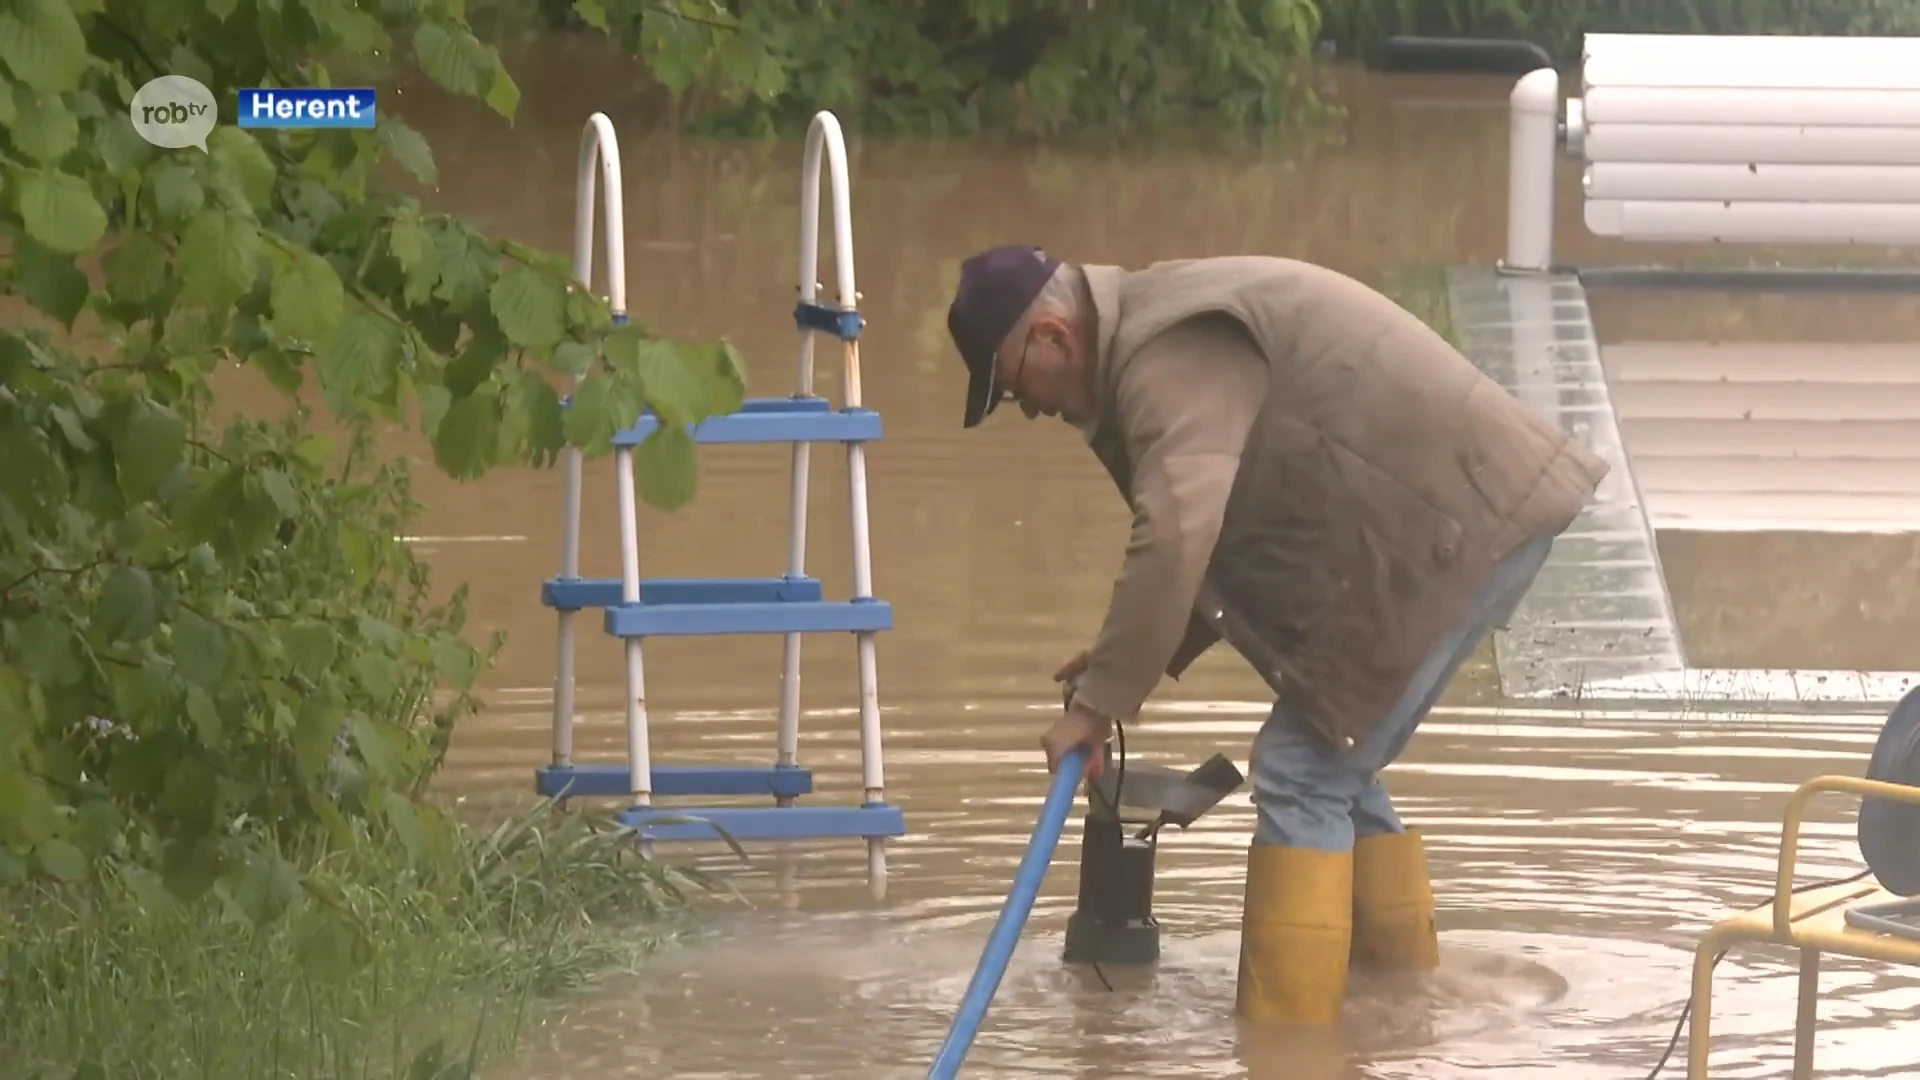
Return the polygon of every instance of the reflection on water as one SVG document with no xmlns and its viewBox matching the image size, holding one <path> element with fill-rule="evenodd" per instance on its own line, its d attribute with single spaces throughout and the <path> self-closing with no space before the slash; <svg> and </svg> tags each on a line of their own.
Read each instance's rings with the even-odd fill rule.
<svg viewBox="0 0 1920 1080">
<path fill-rule="evenodd" d="M 1712 919 L 1767 898 L 1783 797 L 1805 776 L 1858 770 L 1877 729 L 1877 717 L 1717 721 L 1652 714 L 1577 717 L 1455 708 L 1432 718 L 1390 780 L 1406 815 L 1428 830 L 1443 936 L 1444 967 L 1417 986 L 1354 982 L 1335 1071 L 1296 1071 L 1296 1056 L 1325 1046 L 1246 1045 L 1232 1020 L 1241 864 L 1253 814 L 1243 794 L 1162 845 L 1156 900 L 1165 957 L 1156 971 L 1105 970 L 1113 989 L 1057 960 L 1075 887 L 1075 846 L 1065 843 L 970 1061 L 969 1076 L 1320 1076 L 1454 1078 L 1482 1073 L 1612 1080 L 1644 1076 L 1666 1045 L 1686 993 L 1693 940 Z M 893 895 L 881 908 L 865 903 L 860 845 L 818 845 L 796 854 L 791 896 L 782 897 L 776 853 L 759 848 L 740 880 L 745 903 L 721 906 L 690 940 L 548 1013 L 527 1057 L 498 1076 L 919 1077 L 943 1037 L 1031 827 L 1046 780 L 1026 750 L 1046 708 L 1009 698 L 984 703 L 966 732 L 951 731 L 938 715 L 902 708 L 888 717 L 904 775 L 893 780 L 914 831 L 893 847 Z M 1910 1033 L 1884 1027 L 1888 1014 L 1920 1004 L 1920 985 L 1881 968 L 1829 960 L 1821 1056 L 1832 1076 L 1894 1075 L 1914 1060 Z M 1715 1010 L 1717 1059 L 1731 1076 L 1787 1076 L 1794 987 L 1790 958 L 1759 948 L 1723 961 Z M 1217 750 L 1241 761 L 1260 717 L 1252 703 L 1142 717 L 1129 748 L 1156 762 L 1194 762 Z M 1805 881 L 1857 871 L 1849 813 L 1818 803 L 1803 854 Z M 858 785 L 857 736 L 845 719 L 819 716 L 803 755 L 836 792 Z M 728 747 L 764 732 L 770 713 L 675 718 L 680 746 Z M 476 736 L 468 752 L 503 762 L 512 747 L 522 776 L 531 740 Z"/>
<path fill-rule="evenodd" d="M 1328 144 L 1154 154 L 854 141 L 850 151 L 870 402 L 886 416 L 888 440 L 869 449 L 876 591 L 895 603 L 898 628 L 879 643 L 888 796 L 905 807 L 911 833 L 890 846 L 890 899 L 866 901 L 860 843 L 816 844 L 782 858 L 762 847 L 739 877 L 749 906 L 718 910 L 696 938 L 544 1015 L 527 1059 L 499 1070 L 506 1077 L 918 1077 L 941 1037 L 1024 845 L 1046 783 L 1035 741 L 1056 702 L 1047 676 L 1095 632 L 1127 534 L 1124 507 L 1078 438 L 1062 425 L 999 419 L 982 432 L 959 431 L 962 382 L 942 325 L 959 258 L 989 243 L 1030 239 L 1073 259 L 1130 263 L 1187 255 L 1258 251 L 1314 259 L 1370 279 L 1413 265 L 1492 261 L 1503 247 L 1506 84 L 1421 81 L 1347 83 L 1348 116 Z M 1239 900 L 1252 808 L 1239 796 L 1161 849 L 1158 908 L 1166 927 L 1165 962 L 1151 977 L 1114 972 L 1112 991 L 1056 962 L 1074 884 L 1074 844 L 1065 844 L 967 1076 L 1540 1076 L 1608 1080 L 1644 1075 L 1665 1043 L 1684 995 L 1691 942 L 1709 920 L 1765 895 L 1779 809 L 1794 784 L 1817 771 L 1859 772 L 1873 718 L 1808 722 L 1492 714 L 1464 707 L 1490 687 L 1482 666 L 1388 775 L 1405 815 L 1427 829 L 1447 953 L 1442 972 L 1414 989 L 1356 983 L 1349 1022 L 1333 1044 L 1243 1043 L 1231 1021 Z M 570 248 L 575 147 L 586 114 L 606 109 L 622 133 L 632 310 L 663 333 L 730 336 L 746 352 L 755 393 L 785 393 L 792 377 L 798 146 L 701 144 L 642 133 L 625 64 L 577 42 L 529 51 L 517 64 L 530 104 L 514 129 L 412 90 L 401 111 L 433 138 L 444 183 L 434 201 L 557 252 Z M 554 634 L 537 586 L 558 562 L 560 474 L 511 470 L 465 486 L 423 468 L 416 489 L 430 510 L 417 529 L 442 584 L 469 581 L 476 630 L 510 632 L 485 714 L 458 733 L 446 785 L 469 801 L 522 799 L 547 749 Z M 654 751 L 658 760 L 763 761 L 772 753 L 778 640 L 649 642 Z M 642 516 L 643 568 L 649 574 L 775 573 L 785 558 L 784 453 L 748 447 L 705 452 L 701 495 L 685 514 Z M 1242 763 L 1263 708 L 1260 682 L 1218 649 L 1128 730 L 1137 759 L 1191 765 L 1217 750 Z M 1832 963 L 1821 1057 L 1829 1076 L 1888 1075 L 1913 1062 L 1912 1040 L 1884 1028 L 1920 991 L 1885 971 Z M 1778 956 L 1745 952 L 1724 964 L 1716 1041 L 1729 1076 L 1787 1076 L 1792 984 Z M 853 648 L 829 636 L 806 646 L 801 760 L 815 769 L 820 800 L 858 798 Z M 581 760 L 620 754 L 620 651 L 589 629 L 579 659 Z M 838 454 L 816 452 L 811 569 L 833 593 L 848 589 L 846 479 Z M 590 575 L 617 566 L 611 468 L 588 467 L 583 564 Z M 1809 873 L 1856 869 L 1850 825 L 1828 805 L 1808 841 Z M 1567 169 L 1561 247 L 1570 259 L 1611 251 L 1581 234 Z M 821 364 L 817 391 L 835 393 L 836 365 Z"/>
</svg>

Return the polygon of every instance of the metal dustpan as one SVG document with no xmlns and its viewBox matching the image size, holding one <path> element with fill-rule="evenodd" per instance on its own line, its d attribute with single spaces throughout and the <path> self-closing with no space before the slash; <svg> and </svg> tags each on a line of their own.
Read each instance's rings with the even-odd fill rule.
<svg viewBox="0 0 1920 1080">
<path fill-rule="evenodd" d="M 1186 827 L 1244 784 L 1244 776 L 1233 763 L 1218 753 L 1192 770 L 1184 772 L 1175 769 L 1131 763 L 1121 768 L 1109 762 L 1099 778 L 1088 782 L 1089 796 L 1095 812 L 1103 816 L 1113 814 L 1118 793 L 1118 816 Z"/>
</svg>

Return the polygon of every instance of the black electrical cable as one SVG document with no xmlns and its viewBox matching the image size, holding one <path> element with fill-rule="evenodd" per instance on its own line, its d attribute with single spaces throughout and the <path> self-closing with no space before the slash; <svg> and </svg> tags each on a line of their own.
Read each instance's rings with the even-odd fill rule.
<svg viewBox="0 0 1920 1080">
<path fill-rule="evenodd" d="M 1126 760 L 1126 747 L 1123 723 L 1115 718 L 1114 723 L 1117 742 L 1116 770 L 1113 796 L 1109 806 L 1117 824 L 1121 819 Z M 1090 966 L 1108 992 L 1114 992 L 1115 988 L 1105 974 L 1098 962 L 1093 962 Z"/>
<path fill-rule="evenodd" d="M 1678 1045 L 1695 1002 L 1694 996 L 1690 993 L 1677 1021 L 1672 1035 L 1660 1059 L 1647 1075 L 1646 1080 L 1657 1080 L 1662 1071 L 1669 1062 Z M 1810 883 L 1791 890 L 1791 895 L 1798 895 L 1806 892 L 1848 884 L 1863 880 L 1873 872 L 1869 870 L 1848 877 Z M 1728 955 L 1729 950 L 1722 950 L 1711 960 L 1710 967 L 1714 967 Z"/>
</svg>

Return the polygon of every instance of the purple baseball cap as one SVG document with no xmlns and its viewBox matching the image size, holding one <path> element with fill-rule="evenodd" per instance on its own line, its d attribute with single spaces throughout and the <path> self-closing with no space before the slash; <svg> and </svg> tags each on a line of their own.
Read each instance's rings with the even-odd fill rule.
<svg viewBox="0 0 1920 1080">
<path fill-rule="evenodd" d="M 992 248 L 966 259 L 962 264 L 960 281 L 948 313 L 948 329 L 970 373 L 963 425 L 968 429 L 978 425 L 1000 403 L 996 384 L 995 353 L 1017 321 L 1043 289 L 1061 263 L 1036 246 L 1008 245 Z"/>
</svg>

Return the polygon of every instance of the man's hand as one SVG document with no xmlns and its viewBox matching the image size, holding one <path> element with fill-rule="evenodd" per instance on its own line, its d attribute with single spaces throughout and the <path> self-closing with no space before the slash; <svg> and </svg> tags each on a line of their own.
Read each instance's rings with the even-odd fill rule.
<svg viewBox="0 0 1920 1080">
<path fill-rule="evenodd" d="M 1087 778 L 1097 778 L 1102 774 L 1104 762 L 1100 749 L 1110 733 L 1111 724 L 1106 718 L 1083 707 L 1070 706 L 1067 711 L 1041 738 L 1041 745 L 1045 753 L 1050 773 L 1056 771 L 1061 758 L 1076 746 L 1088 749 Z"/>
<path fill-rule="evenodd" d="M 1087 670 L 1090 660 L 1090 651 L 1083 650 L 1060 667 L 1053 676 L 1054 682 L 1066 684 L 1070 687 Z"/>
</svg>

